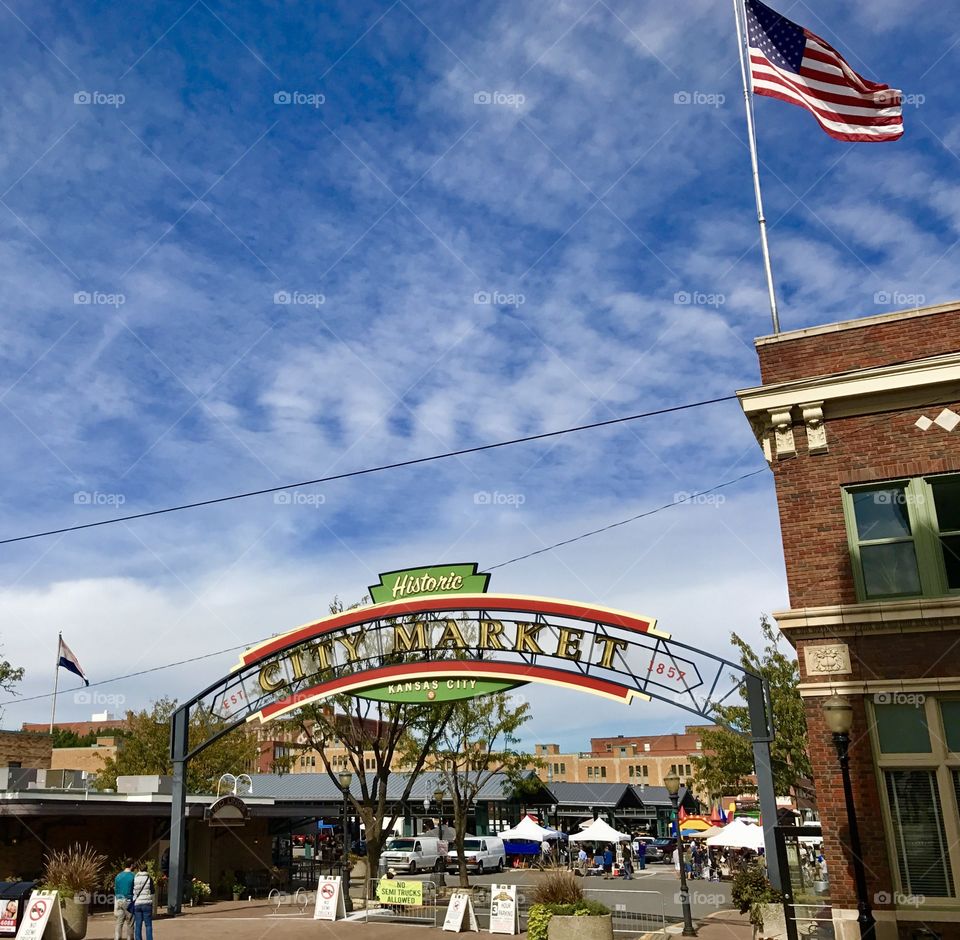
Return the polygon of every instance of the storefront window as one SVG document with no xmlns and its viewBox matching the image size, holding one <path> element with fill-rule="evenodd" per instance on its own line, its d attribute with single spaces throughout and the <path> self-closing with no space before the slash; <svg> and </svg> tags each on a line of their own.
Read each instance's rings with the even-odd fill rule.
<svg viewBox="0 0 960 940">
<path fill-rule="evenodd" d="M 945 700 L 940 702 L 941 711 L 947 750 L 953 752 L 960 752 L 960 700 Z"/>
<path fill-rule="evenodd" d="M 876 722 L 881 751 L 887 754 L 912 753 L 931 753 L 929 730 L 927 726 L 925 710 L 921 697 L 919 704 L 876 704 L 875 709 Z"/>
<path fill-rule="evenodd" d="M 954 897 L 952 874 L 936 776 L 935 772 L 923 770 L 887 770 L 885 774 L 887 792 L 895 835 L 894 850 L 899 868 L 903 892 L 914 896 L 935 897 Z"/>
</svg>

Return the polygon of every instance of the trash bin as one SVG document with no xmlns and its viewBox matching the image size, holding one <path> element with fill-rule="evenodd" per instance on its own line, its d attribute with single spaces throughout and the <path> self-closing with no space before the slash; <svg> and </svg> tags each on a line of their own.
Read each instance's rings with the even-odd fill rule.
<svg viewBox="0 0 960 940">
<path fill-rule="evenodd" d="M 0 938 L 15 937 L 18 931 L 32 892 L 37 882 L 0 882 Z"/>
</svg>

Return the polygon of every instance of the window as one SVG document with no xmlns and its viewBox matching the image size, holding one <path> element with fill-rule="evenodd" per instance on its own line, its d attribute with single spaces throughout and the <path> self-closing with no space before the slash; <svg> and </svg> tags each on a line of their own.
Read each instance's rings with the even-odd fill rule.
<svg viewBox="0 0 960 940">
<path fill-rule="evenodd" d="M 587 776 L 590 778 L 594 777 L 593 776 L 593 767 L 588 765 L 587 770 Z"/>
<path fill-rule="evenodd" d="M 903 893 L 917 896 L 948 897 L 953 895 L 950 861 L 936 776 L 932 770 L 887 770 L 884 774 L 895 836 L 895 854 L 897 859 Z"/>
<path fill-rule="evenodd" d="M 560 771 L 561 775 L 566 773 L 565 763 L 561 763 L 560 766 Z"/>
<path fill-rule="evenodd" d="M 630 765 L 628 769 L 628 775 L 631 779 L 632 778 L 634 777 L 635 769 L 633 765 Z"/>
<path fill-rule="evenodd" d="M 960 589 L 960 476 L 954 475 L 893 482 L 877 486 L 851 488 L 844 492 L 848 536 L 858 594 L 861 600 L 913 596 L 940 596 Z"/>
<path fill-rule="evenodd" d="M 908 898 L 907 904 L 918 898 L 957 898 L 960 891 L 960 769 L 956 748 L 960 745 L 960 698 L 898 692 L 877 694 L 873 699 L 871 730 L 882 780 L 882 795 L 891 866 L 899 878 L 898 893 Z"/>
<path fill-rule="evenodd" d="M 603 766 L 599 768 L 601 778 L 606 778 L 607 774 L 607 770 L 606 766 Z"/>
<path fill-rule="evenodd" d="M 649 742 L 645 742 L 643 746 L 643 750 L 646 752 L 650 751 L 651 747 Z"/>
</svg>

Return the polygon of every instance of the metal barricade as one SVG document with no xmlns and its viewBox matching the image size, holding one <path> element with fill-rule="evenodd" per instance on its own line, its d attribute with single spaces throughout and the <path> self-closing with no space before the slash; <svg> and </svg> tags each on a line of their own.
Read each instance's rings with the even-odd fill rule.
<svg viewBox="0 0 960 940">
<path fill-rule="evenodd" d="M 364 922 L 378 922 L 438 925 L 438 889 L 436 883 L 430 880 L 408 879 L 394 879 L 398 881 L 418 881 L 422 886 L 422 904 L 416 904 L 383 902 L 377 898 L 377 888 L 380 881 L 385 879 L 370 879 L 366 904 L 364 910 Z"/>
<path fill-rule="evenodd" d="M 601 897 L 595 898 L 611 908 L 614 933 L 626 937 L 639 937 L 644 934 L 664 931 L 668 922 L 664 910 L 662 893 L 658 891 L 644 890 L 630 890 L 629 897 L 637 899 L 637 906 L 646 908 L 646 910 L 628 910 L 626 903 L 615 903 L 611 905 Z M 588 888 L 583 892 L 588 899 L 592 892 Z M 677 918 L 670 918 L 669 922 L 674 922 Z"/>
<path fill-rule="evenodd" d="M 796 926 L 798 940 L 835 940 L 835 933 L 832 915 L 832 909 L 829 903 L 809 904 L 796 903 L 787 905 L 788 914 Z"/>
</svg>

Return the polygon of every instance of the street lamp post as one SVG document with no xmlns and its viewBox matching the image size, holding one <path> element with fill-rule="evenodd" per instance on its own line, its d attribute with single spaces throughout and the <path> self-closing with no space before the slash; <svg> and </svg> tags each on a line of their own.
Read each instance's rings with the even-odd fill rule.
<svg viewBox="0 0 960 940">
<path fill-rule="evenodd" d="M 670 797 L 677 822 L 677 835 L 678 839 L 677 848 L 679 860 L 680 878 L 680 891 L 684 925 L 682 932 L 683 936 L 696 937 L 697 933 L 693 925 L 686 874 L 683 839 L 679 824 L 678 810 L 680 779 L 674 770 L 664 778 L 664 784 Z"/>
<path fill-rule="evenodd" d="M 875 933 L 875 921 L 868 899 L 865 873 L 849 768 L 849 742 L 853 719 L 853 709 L 849 701 L 835 693 L 824 701 L 823 709 L 827 726 L 832 733 L 833 741 L 837 751 L 841 771 L 848 825 L 850 851 L 857 896 L 858 922 L 862 940 L 873 940 Z"/>
<path fill-rule="evenodd" d="M 354 911 L 350 894 L 350 837 L 348 827 L 348 804 L 350 788 L 352 783 L 352 773 L 348 771 L 341 771 L 338 776 L 339 782 L 343 797 L 342 827 L 343 831 L 342 860 L 342 887 L 345 909 L 348 913 Z"/>
<path fill-rule="evenodd" d="M 434 793 L 434 798 L 437 804 L 438 809 L 437 810 L 438 814 L 437 827 L 440 832 L 440 838 L 443 837 L 442 832 L 443 826 L 442 822 L 443 810 L 443 803 L 445 792 L 442 788 L 437 788 Z"/>
</svg>

